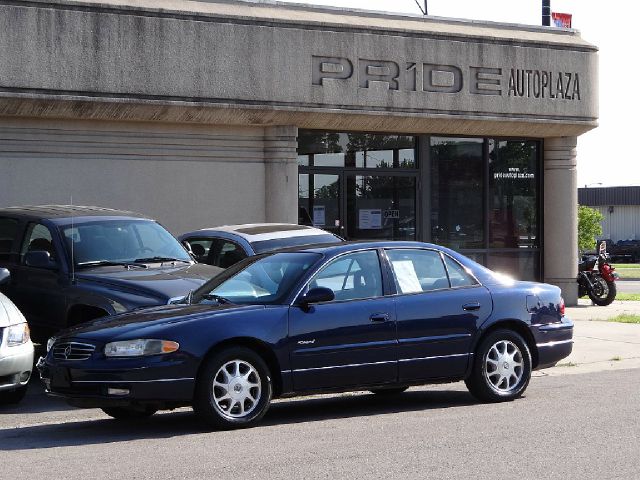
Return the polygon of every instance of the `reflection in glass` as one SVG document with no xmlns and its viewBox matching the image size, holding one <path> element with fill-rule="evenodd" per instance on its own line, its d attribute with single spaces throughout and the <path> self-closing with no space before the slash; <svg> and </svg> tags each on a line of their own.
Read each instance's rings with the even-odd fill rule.
<svg viewBox="0 0 640 480">
<path fill-rule="evenodd" d="M 532 281 L 540 281 L 540 258 L 538 252 L 533 252 L 521 251 L 510 253 L 490 253 L 487 267 L 497 272 L 506 274 L 517 280 Z"/>
<path fill-rule="evenodd" d="M 298 223 L 304 225 L 313 225 L 340 235 L 340 230 L 339 201 L 340 197 L 339 188 L 339 175 L 317 174 L 313 175 L 307 174 L 299 174 L 298 191 L 299 189 L 299 214 Z"/>
<path fill-rule="evenodd" d="M 538 224 L 537 158 L 537 141 L 490 141 L 489 160 L 490 177 L 489 184 L 490 206 L 489 229 L 490 247 L 507 248 L 535 248 L 539 247 Z"/>
<path fill-rule="evenodd" d="M 415 153 L 416 137 L 410 136 L 362 133 L 340 133 L 302 130 L 299 134 L 298 141 L 298 154 L 309 158 L 302 166 L 333 167 L 382 168 L 416 168 Z"/>
<path fill-rule="evenodd" d="M 373 239 L 416 240 L 416 181 L 414 177 L 371 175 L 355 175 L 347 177 L 347 199 L 348 239 Z"/>
<path fill-rule="evenodd" d="M 431 154 L 431 207 L 432 239 L 434 243 L 448 246 L 455 249 L 478 248 L 484 247 L 483 182 L 483 139 L 471 138 L 444 138 L 432 137 L 430 150 Z"/>
</svg>

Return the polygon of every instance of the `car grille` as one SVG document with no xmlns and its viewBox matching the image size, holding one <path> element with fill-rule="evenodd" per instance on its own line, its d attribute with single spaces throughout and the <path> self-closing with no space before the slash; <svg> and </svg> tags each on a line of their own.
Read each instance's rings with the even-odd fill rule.
<svg viewBox="0 0 640 480">
<path fill-rule="evenodd" d="M 95 349 L 94 345 L 75 342 L 64 342 L 53 345 L 53 358 L 57 360 L 71 360 L 75 361 L 86 360 L 90 358 Z"/>
</svg>

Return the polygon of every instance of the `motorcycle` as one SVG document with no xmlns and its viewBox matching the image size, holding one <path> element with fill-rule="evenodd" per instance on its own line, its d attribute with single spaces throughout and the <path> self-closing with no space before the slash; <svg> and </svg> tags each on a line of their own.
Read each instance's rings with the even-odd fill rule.
<svg viewBox="0 0 640 480">
<path fill-rule="evenodd" d="M 593 303 L 600 306 L 606 306 L 612 303 L 616 296 L 616 278 L 615 269 L 609 262 L 609 256 L 606 250 L 606 243 L 601 241 L 597 255 L 586 255 L 579 264 L 577 281 L 579 286 L 579 296 L 582 297 L 588 295 Z"/>
</svg>

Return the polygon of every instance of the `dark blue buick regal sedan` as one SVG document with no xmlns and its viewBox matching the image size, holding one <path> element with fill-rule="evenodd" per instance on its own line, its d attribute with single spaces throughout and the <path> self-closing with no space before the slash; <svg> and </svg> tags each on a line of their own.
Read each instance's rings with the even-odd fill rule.
<svg viewBox="0 0 640 480">
<path fill-rule="evenodd" d="M 177 304 L 140 310 L 101 319 L 64 331 L 49 341 L 47 356 L 39 361 L 40 373 L 49 394 L 63 397 L 73 406 L 102 408 L 108 415 L 120 419 L 149 416 L 158 410 L 190 405 L 205 423 L 219 429 L 253 425 L 265 414 L 272 398 L 310 393 L 367 389 L 380 394 L 399 394 L 411 385 L 464 380 L 471 393 L 481 401 L 495 402 L 511 400 L 523 394 L 529 382 L 532 370 L 551 366 L 571 353 L 573 324 L 566 316 L 559 288 L 546 284 L 511 281 L 448 249 L 416 242 L 362 242 L 294 248 L 248 258 L 217 276 Z"/>
</svg>

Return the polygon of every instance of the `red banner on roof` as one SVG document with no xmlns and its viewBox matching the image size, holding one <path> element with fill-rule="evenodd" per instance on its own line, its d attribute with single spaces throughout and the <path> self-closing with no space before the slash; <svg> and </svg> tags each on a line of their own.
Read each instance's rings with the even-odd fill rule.
<svg viewBox="0 0 640 480">
<path fill-rule="evenodd" d="M 553 24 L 557 27 L 567 28 L 571 28 L 572 16 L 571 14 L 561 13 L 552 12 L 552 16 Z"/>
</svg>

